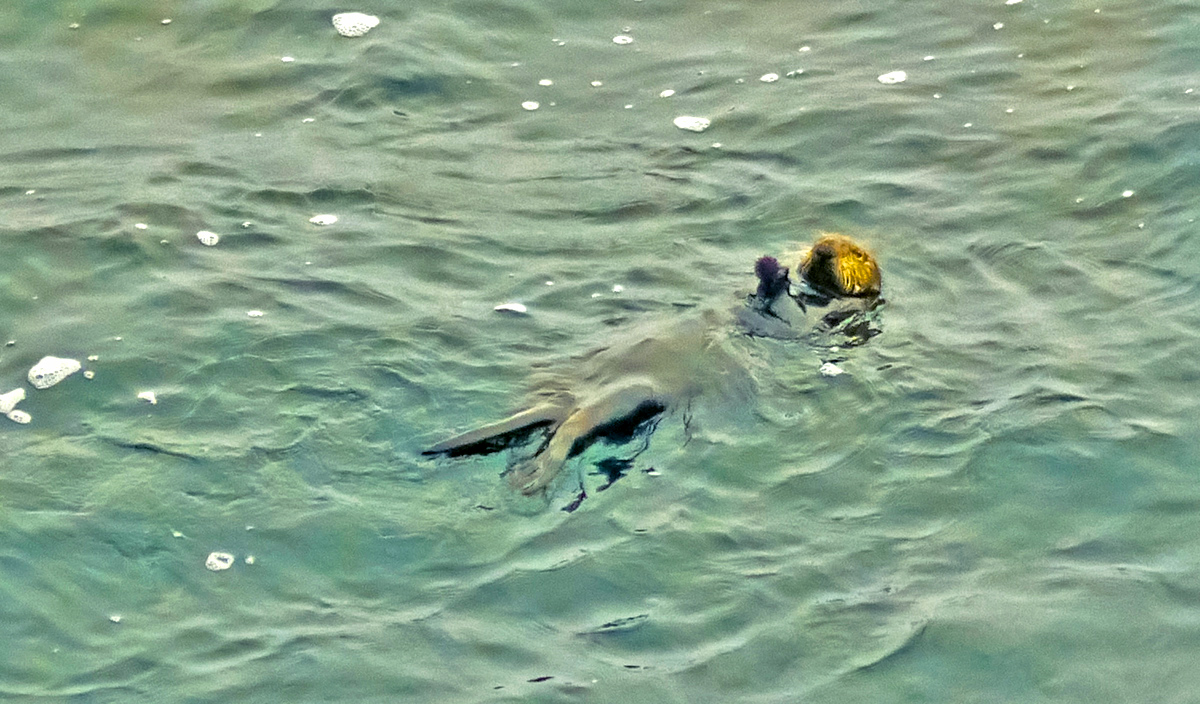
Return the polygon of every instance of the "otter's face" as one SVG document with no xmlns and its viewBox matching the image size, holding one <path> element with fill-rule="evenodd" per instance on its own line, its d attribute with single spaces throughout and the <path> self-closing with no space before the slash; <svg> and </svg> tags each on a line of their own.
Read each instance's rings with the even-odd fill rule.
<svg viewBox="0 0 1200 704">
<path fill-rule="evenodd" d="M 821 292 L 840 297 L 870 297 L 879 295 L 881 286 L 881 276 L 879 268 L 871 254 L 850 239 L 840 235 L 825 235 L 819 239 L 801 259 L 799 267 L 800 274 L 809 285 Z"/>
</svg>

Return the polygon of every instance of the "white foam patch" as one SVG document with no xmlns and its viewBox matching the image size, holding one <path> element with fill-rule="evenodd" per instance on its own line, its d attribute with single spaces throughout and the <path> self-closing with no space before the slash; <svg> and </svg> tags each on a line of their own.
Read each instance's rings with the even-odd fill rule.
<svg viewBox="0 0 1200 704">
<path fill-rule="evenodd" d="M 511 302 L 498 305 L 494 307 L 494 310 L 498 312 L 503 312 L 519 314 L 527 314 L 528 310 L 526 306 L 523 304 L 515 302 Z"/>
<path fill-rule="evenodd" d="M 30 384 L 39 389 L 48 388 L 58 383 L 70 375 L 81 369 L 81 363 L 77 360 L 46 356 L 30 369 L 27 377 Z"/>
<path fill-rule="evenodd" d="M 235 558 L 232 554 L 221 552 L 213 552 L 206 558 L 205 567 L 212 571 L 222 571 L 230 568 L 234 562 Z"/>
<path fill-rule="evenodd" d="M 148 402 L 152 405 L 156 405 L 158 401 L 156 395 L 154 391 L 142 391 L 137 394 L 137 398 Z"/>
<path fill-rule="evenodd" d="M 31 416 L 26 412 L 19 410 L 12 410 L 7 415 L 8 418 L 14 422 L 21 424 L 27 424 L 31 422 Z"/>
<path fill-rule="evenodd" d="M 208 231 L 202 231 L 197 231 L 196 235 L 197 239 L 205 246 L 215 246 L 219 241 L 220 237 L 215 233 Z"/>
<path fill-rule="evenodd" d="M 378 17 L 359 12 L 347 12 L 334 15 L 331 20 L 334 27 L 341 36 L 353 38 L 362 36 L 375 27 L 379 25 L 380 21 Z"/>
<path fill-rule="evenodd" d="M 886 84 L 897 84 L 903 82 L 907 79 L 906 71 L 898 70 L 880 75 L 877 80 L 881 83 Z"/>
<path fill-rule="evenodd" d="M 335 224 L 338 220 L 337 216 L 333 214 L 318 214 L 310 218 L 309 222 L 316 225 L 323 226 Z"/>
<path fill-rule="evenodd" d="M 680 129 L 697 132 L 703 132 L 710 126 L 711 122 L 708 118 L 693 116 L 685 116 L 676 117 L 673 121 L 673 124 Z"/>
<path fill-rule="evenodd" d="M 0 396 L 0 414 L 8 414 L 14 409 L 19 402 L 25 399 L 26 395 L 24 388 L 18 388 Z"/>
<path fill-rule="evenodd" d="M 821 374 L 828 377 L 832 377 L 840 375 L 844 373 L 844 370 L 835 364 L 830 362 L 826 362 L 821 365 L 819 370 Z"/>
</svg>

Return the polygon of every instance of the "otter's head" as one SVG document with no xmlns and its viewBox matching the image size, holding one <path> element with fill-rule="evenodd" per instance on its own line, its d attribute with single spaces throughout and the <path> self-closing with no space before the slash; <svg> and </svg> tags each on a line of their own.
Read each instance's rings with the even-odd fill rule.
<svg viewBox="0 0 1200 704">
<path fill-rule="evenodd" d="M 802 278 L 813 288 L 822 293 L 838 297 L 854 297 L 865 298 L 878 296 L 881 289 L 881 272 L 873 256 L 865 249 L 849 238 L 838 234 L 823 234 L 801 258 L 797 267 Z"/>
</svg>

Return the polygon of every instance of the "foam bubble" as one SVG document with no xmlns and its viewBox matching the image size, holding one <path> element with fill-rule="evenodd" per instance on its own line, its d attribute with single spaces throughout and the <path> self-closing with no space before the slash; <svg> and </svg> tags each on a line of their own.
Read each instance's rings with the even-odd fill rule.
<svg viewBox="0 0 1200 704">
<path fill-rule="evenodd" d="M 878 81 L 883 84 L 897 84 L 903 82 L 907 79 L 907 73 L 902 70 L 897 70 L 878 76 Z"/>
<path fill-rule="evenodd" d="M 19 402 L 25 399 L 26 395 L 24 388 L 18 388 L 0 396 L 0 414 L 7 414 L 12 411 Z"/>
<path fill-rule="evenodd" d="M 708 118 L 693 116 L 680 116 L 673 119 L 673 124 L 680 129 L 697 132 L 703 132 L 710 126 L 711 122 Z"/>
<path fill-rule="evenodd" d="M 221 552 L 213 552 L 206 558 L 205 567 L 211 571 L 222 571 L 230 568 L 236 559 L 232 554 Z"/>
<path fill-rule="evenodd" d="M 769 83 L 778 81 L 780 77 L 778 73 L 768 73 L 761 76 L 759 80 L 763 82 Z"/>
<path fill-rule="evenodd" d="M 332 23 L 336 30 L 341 36 L 353 38 L 363 36 L 371 29 L 379 25 L 380 21 L 378 17 L 359 12 L 338 13 L 332 17 Z"/>
<path fill-rule="evenodd" d="M 667 98 L 675 95 L 675 90 L 671 89 L 667 89 L 660 92 L 659 97 L 663 98 Z"/>
<path fill-rule="evenodd" d="M 627 35 L 618 35 L 613 38 L 613 43 L 621 45 L 625 45 L 630 44 L 634 41 L 632 37 Z"/>
<path fill-rule="evenodd" d="M 196 235 L 197 239 L 205 246 L 215 246 L 219 241 L 220 237 L 215 233 L 203 230 L 197 232 Z"/>
<path fill-rule="evenodd" d="M 31 368 L 27 377 L 30 384 L 39 389 L 48 388 L 60 382 L 68 376 L 81 369 L 82 365 L 79 360 L 46 356 Z"/>
<path fill-rule="evenodd" d="M 321 226 L 332 225 L 338 221 L 338 217 L 333 214 L 320 214 L 312 216 L 309 220 L 310 223 Z"/>
</svg>

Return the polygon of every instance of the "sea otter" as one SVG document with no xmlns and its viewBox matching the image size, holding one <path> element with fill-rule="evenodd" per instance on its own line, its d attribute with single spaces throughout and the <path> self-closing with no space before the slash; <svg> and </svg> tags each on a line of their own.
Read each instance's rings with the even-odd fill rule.
<svg viewBox="0 0 1200 704">
<path fill-rule="evenodd" d="M 454 457 L 495 452 L 524 442 L 537 431 L 543 433 L 543 440 L 532 455 L 515 463 L 508 475 L 513 486 L 528 496 L 546 488 L 567 461 L 597 441 L 624 442 L 653 427 L 661 417 L 686 406 L 704 390 L 729 386 L 750 375 L 727 346 L 730 332 L 773 337 L 795 337 L 790 319 L 794 310 L 823 309 L 840 300 L 850 303 L 824 315 L 823 324 L 833 327 L 858 311 L 870 310 L 877 304 L 881 286 L 880 270 L 870 253 L 843 235 L 824 235 L 808 249 L 798 253 L 794 269 L 799 273 L 798 290 L 793 292 L 790 270 L 773 257 L 763 256 L 754 265 L 759 287 L 735 315 L 739 325 L 731 326 L 726 316 L 710 311 L 665 325 L 653 322 L 634 330 L 628 341 L 601 348 L 574 362 L 572 383 L 542 383 L 524 410 L 496 423 L 448 439 L 423 451 L 422 455 Z"/>
</svg>

